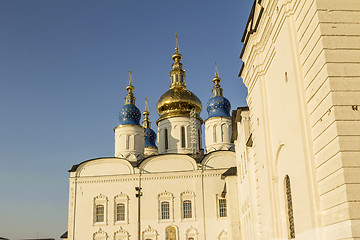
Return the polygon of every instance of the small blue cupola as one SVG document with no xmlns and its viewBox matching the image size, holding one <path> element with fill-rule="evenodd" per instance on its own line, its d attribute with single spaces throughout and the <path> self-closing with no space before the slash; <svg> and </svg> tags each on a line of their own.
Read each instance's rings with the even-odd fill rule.
<svg viewBox="0 0 360 240">
<path fill-rule="evenodd" d="M 125 103 L 123 107 L 121 109 L 119 113 L 119 117 L 120 125 L 140 125 L 141 112 L 140 111 L 135 105 L 135 98 L 133 93 L 134 89 L 134 86 L 132 86 L 132 79 L 131 70 L 129 70 L 130 76 L 129 85 L 125 88 L 128 92 L 125 98 Z"/>
<path fill-rule="evenodd" d="M 217 117 L 230 117 L 231 104 L 227 98 L 223 97 L 223 90 L 220 85 L 221 80 L 218 76 L 217 67 L 215 61 L 215 76 L 212 81 L 214 82 L 214 86 L 212 91 L 213 95 L 213 96 L 207 103 L 206 107 L 208 114 L 208 118 Z"/>
<path fill-rule="evenodd" d="M 148 117 L 150 114 L 148 110 L 147 102 L 147 98 L 145 98 L 145 111 L 143 112 L 144 118 L 143 122 L 142 124 L 144 129 L 145 147 L 150 147 L 157 148 L 156 143 L 155 145 L 156 139 L 156 134 L 151 128 L 151 122 L 150 122 Z"/>
</svg>

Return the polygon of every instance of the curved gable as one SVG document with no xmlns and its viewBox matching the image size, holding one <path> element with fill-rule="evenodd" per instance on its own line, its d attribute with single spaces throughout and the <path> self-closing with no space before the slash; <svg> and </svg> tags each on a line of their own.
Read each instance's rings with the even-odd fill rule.
<svg viewBox="0 0 360 240">
<path fill-rule="evenodd" d="M 196 170 L 197 168 L 197 164 L 195 160 L 189 156 L 188 155 L 174 154 L 167 154 L 165 155 L 159 155 L 150 157 L 143 161 L 140 165 L 140 169 L 147 173 L 162 172 L 185 171 L 189 171 Z"/>
<path fill-rule="evenodd" d="M 133 174 L 134 170 L 132 166 L 127 160 L 119 158 L 98 158 L 100 159 L 95 159 L 86 161 L 82 163 L 78 166 L 76 170 L 76 174 L 78 177 L 99 176 L 110 175 Z"/>
<path fill-rule="evenodd" d="M 219 150 L 221 151 L 215 151 L 210 153 L 205 157 L 204 158 L 201 163 L 204 169 L 217 169 L 228 168 L 236 166 L 236 159 L 235 152 L 231 151 L 225 151 Z"/>
</svg>

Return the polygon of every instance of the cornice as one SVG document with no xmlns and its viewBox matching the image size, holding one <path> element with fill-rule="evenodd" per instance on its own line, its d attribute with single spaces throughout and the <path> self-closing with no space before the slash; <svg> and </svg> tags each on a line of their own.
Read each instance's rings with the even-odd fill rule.
<svg viewBox="0 0 360 240">
<path fill-rule="evenodd" d="M 125 182 L 136 182 L 140 180 L 139 175 L 132 177 L 123 177 L 123 178 L 116 176 L 117 177 L 112 176 L 108 177 L 102 176 L 101 178 L 99 177 L 81 177 L 76 179 L 74 178 L 70 178 L 70 180 L 74 180 L 75 181 L 79 184 L 98 183 Z M 201 174 L 201 171 L 195 174 L 189 175 L 180 175 L 162 176 L 150 176 L 142 175 L 141 177 L 141 181 L 165 180 L 172 179 L 187 179 L 192 178 L 211 177 L 220 177 L 224 170 L 225 169 L 219 169 L 215 170 L 206 170 L 209 171 L 218 171 L 218 173 L 214 172 L 213 173 L 209 173 Z"/>
</svg>

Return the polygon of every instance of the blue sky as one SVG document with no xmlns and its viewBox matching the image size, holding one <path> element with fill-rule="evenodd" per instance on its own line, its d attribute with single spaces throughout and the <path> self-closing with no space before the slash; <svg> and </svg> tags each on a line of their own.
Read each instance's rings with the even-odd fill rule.
<svg viewBox="0 0 360 240">
<path fill-rule="evenodd" d="M 184 56 L 182 61 L 186 74 L 187 87 L 201 99 L 203 105 L 202 118 L 207 119 L 206 102 L 211 98 L 212 80 L 214 73 L 214 63 L 216 59 L 225 95 L 232 104 L 232 109 L 246 105 L 246 89 L 237 76 L 241 66 L 240 54 L 242 45 L 241 38 L 252 4 L 252 0 L 164 1 L 66 0 L 58 1 L 38 0 L 30 1 L 0 0 L 0 189 L 1 193 L 0 216 L 0 236 L 14 239 L 40 237 L 53 237 L 57 239 L 67 230 L 68 170 L 72 165 L 91 158 L 114 155 L 113 128 L 118 125 L 118 112 L 123 105 L 128 79 L 128 69 L 132 69 L 136 103 L 140 110 L 144 110 L 144 97 L 148 97 L 152 127 L 156 131 L 156 101 L 170 86 L 169 72 L 172 64 L 171 56 L 174 52 L 175 42 L 174 32 L 178 32 L 180 53 Z"/>
</svg>

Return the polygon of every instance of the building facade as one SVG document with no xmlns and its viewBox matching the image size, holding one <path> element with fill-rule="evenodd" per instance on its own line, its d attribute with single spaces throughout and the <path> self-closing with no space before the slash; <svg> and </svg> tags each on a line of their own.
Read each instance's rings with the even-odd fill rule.
<svg viewBox="0 0 360 240">
<path fill-rule="evenodd" d="M 172 240 L 183 239 L 195 240 L 206 239 L 239 239 L 240 235 L 236 179 L 236 172 L 228 169 L 236 166 L 234 146 L 231 142 L 232 124 L 230 113 L 230 102 L 224 97 L 217 72 L 213 80 L 214 84 L 213 95 L 206 106 L 210 117 L 205 120 L 205 147 L 211 150 L 205 155 L 202 145 L 202 127 L 203 121 L 200 117 L 202 106 L 200 99 L 186 88 L 184 72 L 181 61 L 182 57 L 177 48 L 172 57 L 174 61 L 170 75 L 171 82 L 170 89 L 159 98 L 157 105 L 159 117 L 157 134 L 152 130 L 147 106 L 143 114 L 145 118 L 140 126 L 141 111 L 135 106 L 134 87 L 130 78 L 124 105 L 120 111 L 119 119 L 120 123 L 115 129 L 115 152 L 114 157 L 92 159 L 73 166 L 70 172 L 70 185 L 68 231 L 62 238 L 67 239 L 121 240 L 136 239 L 150 240 L 163 239 Z"/>
<path fill-rule="evenodd" d="M 243 38 L 244 45 L 241 55 L 244 64 L 240 73 L 248 90 L 248 108 L 239 108 L 234 114 L 234 139 L 237 159 L 240 219 L 243 239 L 360 239 L 360 83 L 359 79 L 360 73 L 360 2 L 353 0 L 302 0 L 260 1 L 254 3 Z"/>
</svg>

